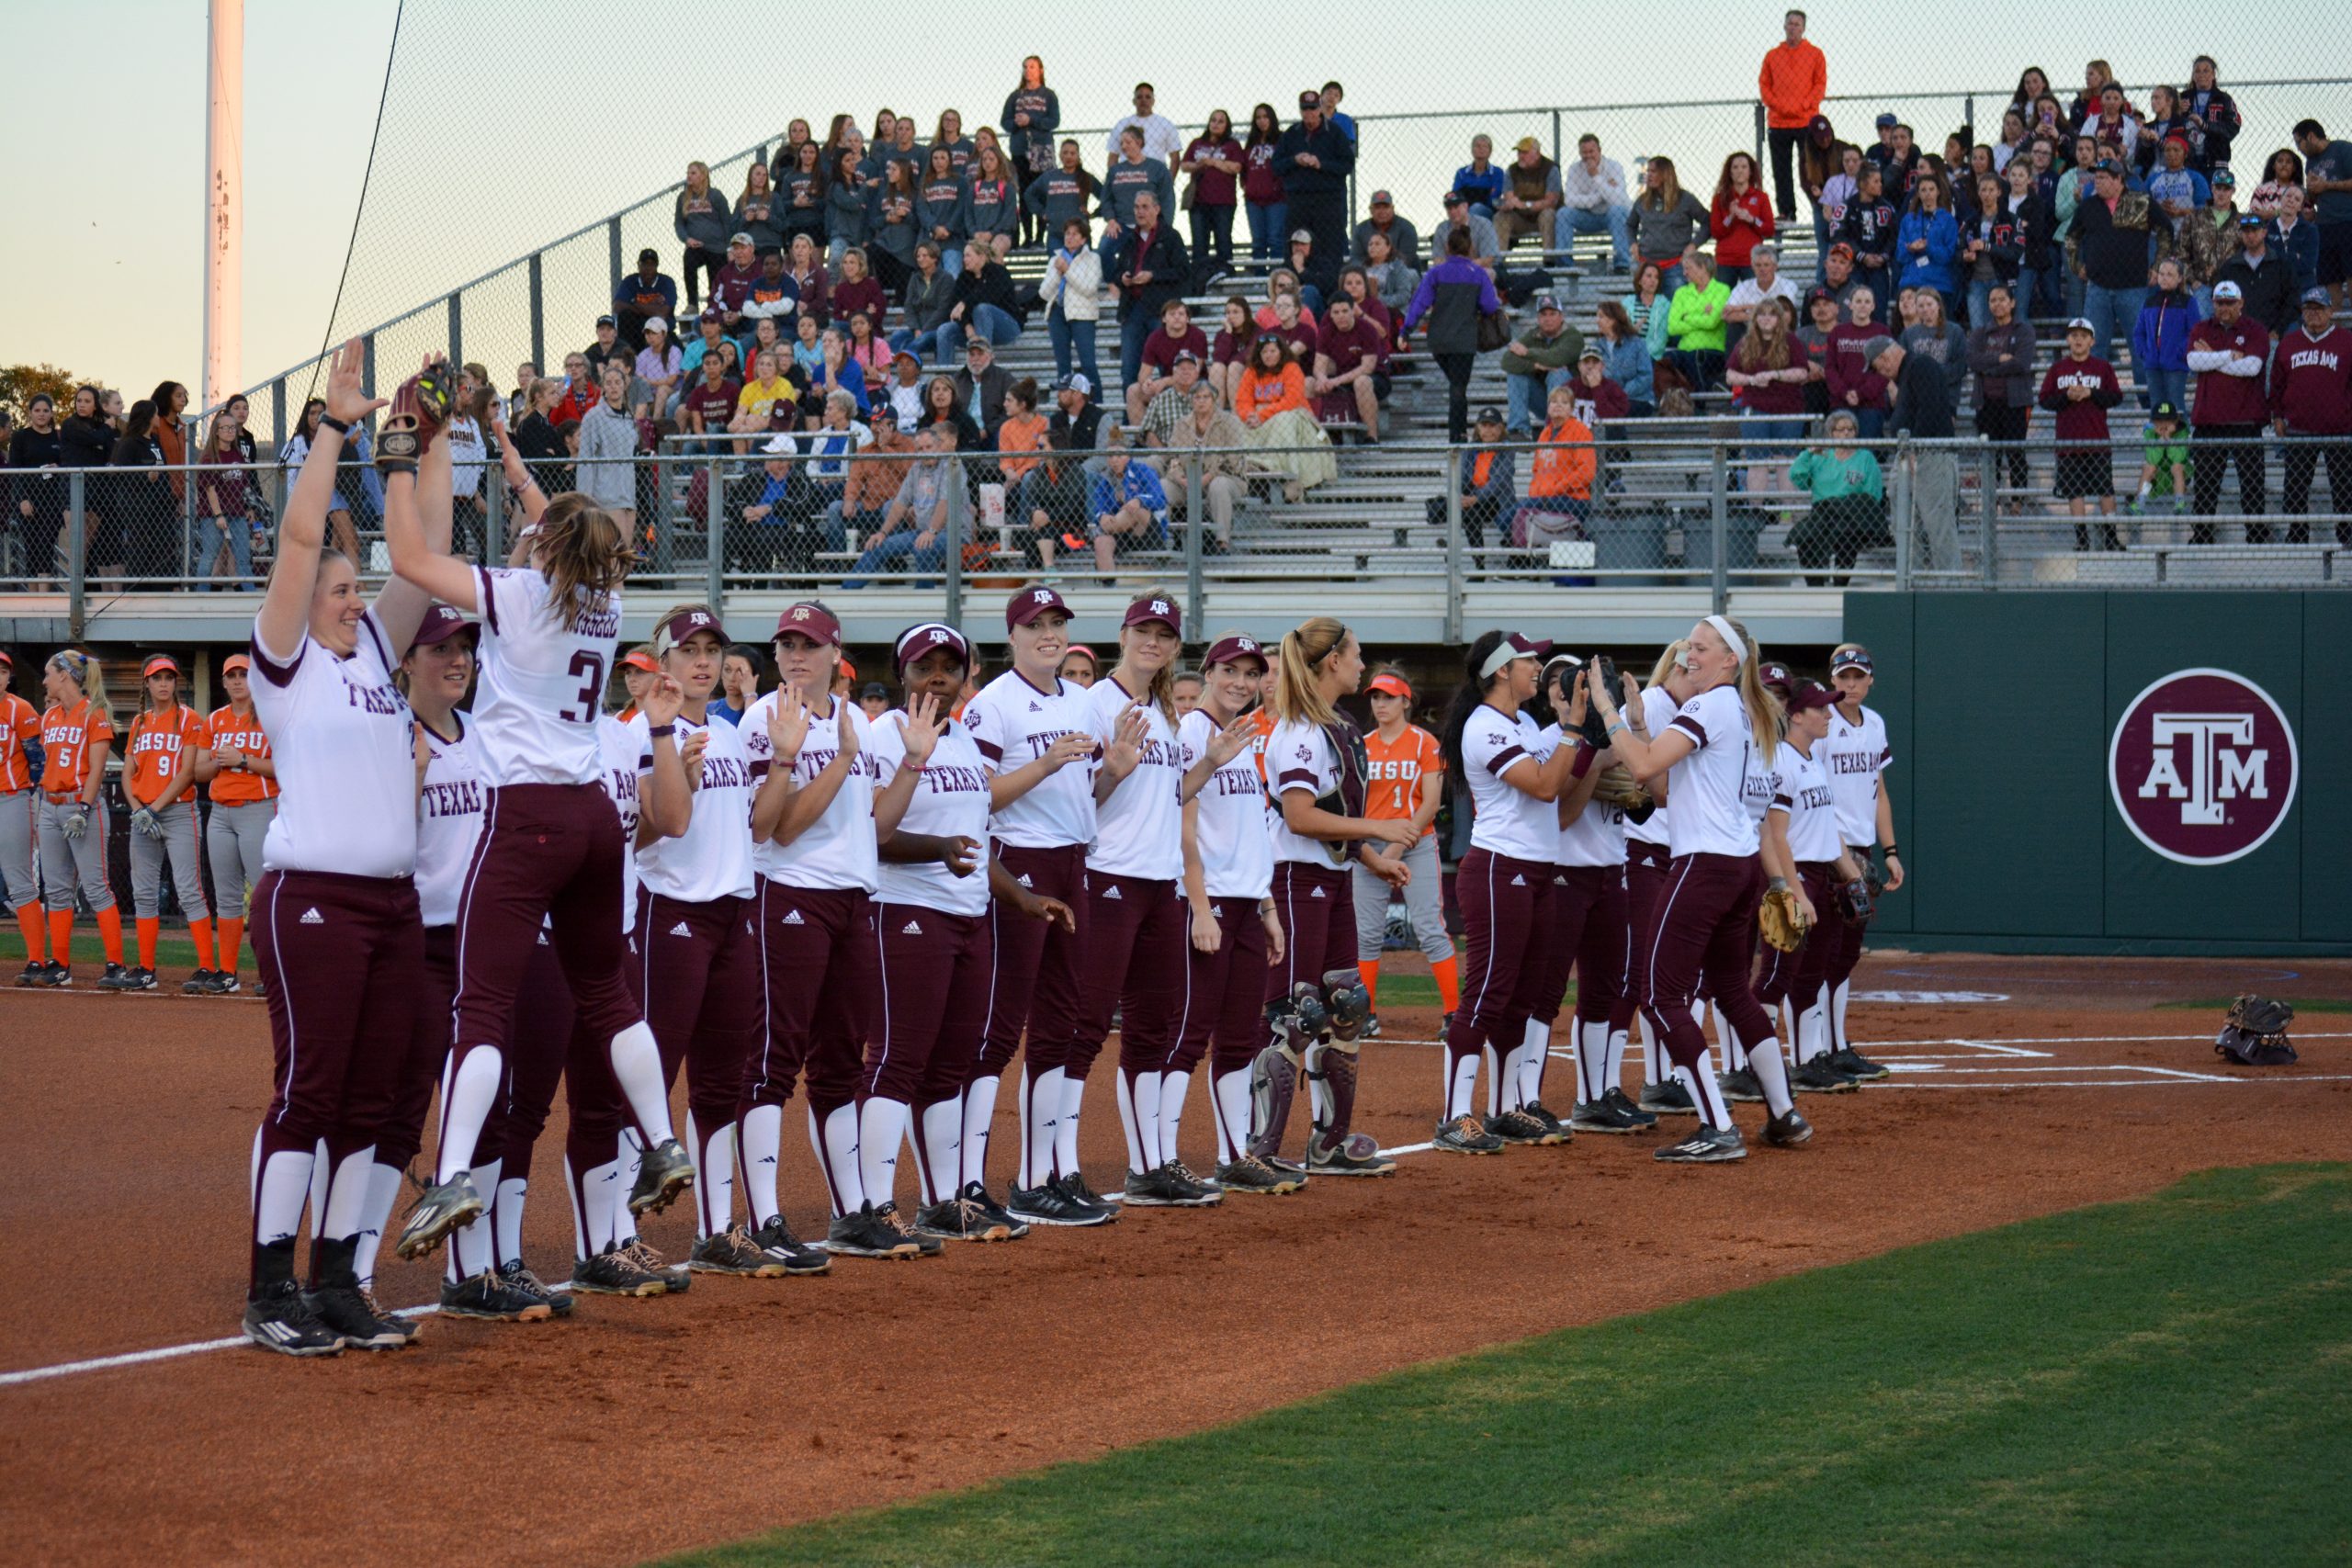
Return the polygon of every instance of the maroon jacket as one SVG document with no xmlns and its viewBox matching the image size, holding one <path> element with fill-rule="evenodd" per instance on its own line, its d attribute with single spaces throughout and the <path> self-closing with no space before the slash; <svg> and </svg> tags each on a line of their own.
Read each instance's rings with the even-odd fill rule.
<svg viewBox="0 0 2352 1568">
<path fill-rule="evenodd" d="M 2191 427 L 2224 424 L 2258 424 L 2267 422 L 2268 412 L 2265 376 L 2241 377 L 2212 370 L 2199 372 L 2191 413 Z M 2223 352 L 2268 359 L 2272 342 L 2265 326 L 2243 313 L 2234 324 L 2225 327 L 2212 318 L 2199 323 L 2189 333 L 2189 353 L 2192 358 L 2200 352 Z"/>
<path fill-rule="evenodd" d="M 2283 334 L 2272 372 L 2270 407 L 2273 419 L 2283 420 L 2291 434 L 2314 435 L 2352 434 L 2352 333 L 2332 326 L 2316 339 L 2300 325 Z"/>
<path fill-rule="evenodd" d="M 2041 407 L 2055 413 L 2055 434 L 2058 441 L 2104 447 L 2110 434 L 2107 411 L 2122 401 L 2122 390 L 2111 365 L 2095 355 L 2080 362 L 2064 354 L 2053 362 L 2045 374 L 2038 400 Z M 2077 385 L 2090 388 L 2090 397 L 2077 400 L 2067 398 L 2067 391 Z"/>
<path fill-rule="evenodd" d="M 1845 322 L 1830 330 L 1825 367 L 1825 378 L 1831 410 L 1849 407 L 1845 395 L 1849 389 L 1860 394 L 1860 407 L 1885 410 L 1890 407 L 1886 382 L 1863 359 L 1863 345 L 1872 337 L 1888 334 L 1882 328 Z"/>
</svg>

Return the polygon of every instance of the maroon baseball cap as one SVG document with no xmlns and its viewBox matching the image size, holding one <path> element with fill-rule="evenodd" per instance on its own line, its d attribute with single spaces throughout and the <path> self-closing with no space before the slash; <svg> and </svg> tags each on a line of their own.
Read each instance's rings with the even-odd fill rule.
<svg viewBox="0 0 2352 1568">
<path fill-rule="evenodd" d="M 435 603 L 428 608 L 411 643 L 411 649 L 438 645 L 462 631 L 476 628 L 477 623 L 451 606 Z"/>
<path fill-rule="evenodd" d="M 1261 646 L 1255 638 L 1235 634 L 1220 639 L 1211 646 L 1204 659 L 1204 666 L 1238 662 L 1244 660 L 1255 660 L 1262 669 L 1272 667 Z"/>
<path fill-rule="evenodd" d="M 1794 682 L 1791 671 L 1785 663 L 1774 660 L 1763 663 L 1759 668 L 1759 679 L 1764 687 L 1786 699 L 1790 696 Z"/>
<path fill-rule="evenodd" d="M 695 636 L 707 633 L 714 637 L 723 647 L 730 641 L 715 611 L 709 607 L 697 605 L 683 608 L 656 627 L 652 642 L 652 652 L 657 660 Z"/>
<path fill-rule="evenodd" d="M 774 636 L 775 641 L 789 634 L 799 634 L 819 644 L 840 647 L 842 643 L 842 628 L 836 616 L 822 604 L 806 600 L 789 606 L 780 615 Z"/>
<path fill-rule="evenodd" d="M 1172 598 L 1160 595 L 1147 595 L 1135 600 L 1127 609 L 1121 623 L 1123 629 L 1154 622 L 1161 623 L 1181 638 L 1182 634 L 1181 613 Z"/>
<path fill-rule="evenodd" d="M 1838 701 L 1836 693 L 1810 680 L 1797 682 L 1786 696 L 1786 705 L 1791 713 L 1816 709 L 1825 709 L 1832 706 Z"/>
<path fill-rule="evenodd" d="M 1008 600 L 1005 614 L 1008 629 L 1029 625 L 1046 613 L 1057 611 L 1067 618 L 1074 618 L 1069 607 L 1056 590 L 1047 586 L 1034 586 L 1018 591 Z"/>
<path fill-rule="evenodd" d="M 933 649 L 942 647 L 953 649 L 968 669 L 971 660 L 968 642 L 958 630 L 943 623 L 922 623 L 900 635 L 894 650 L 894 665 L 901 672 Z"/>
</svg>

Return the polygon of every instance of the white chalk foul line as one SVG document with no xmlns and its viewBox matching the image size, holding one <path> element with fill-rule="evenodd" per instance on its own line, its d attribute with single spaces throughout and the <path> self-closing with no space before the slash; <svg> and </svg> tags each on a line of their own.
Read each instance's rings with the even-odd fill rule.
<svg viewBox="0 0 2352 1568">
<path fill-rule="evenodd" d="M 252 1341 L 241 1335 L 1 1373 L 0 1386 L 19 1385 L 80 1373 L 167 1360 L 207 1352 L 248 1346 Z M 417 1318 L 436 1314 L 437 1306 L 428 1304 L 395 1310 L 390 1315 L 405 1318 Z"/>
</svg>

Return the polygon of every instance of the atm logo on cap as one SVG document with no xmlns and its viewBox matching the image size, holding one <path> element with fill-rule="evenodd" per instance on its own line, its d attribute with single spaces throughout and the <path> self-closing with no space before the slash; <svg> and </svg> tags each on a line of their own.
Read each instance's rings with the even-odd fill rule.
<svg viewBox="0 0 2352 1568">
<path fill-rule="evenodd" d="M 2300 777 L 2296 739 L 2282 710 L 2264 689 L 2234 672 L 2207 667 L 2177 671 L 2150 684 L 2128 705 L 2111 737 L 2109 772 L 2111 795 L 2125 823 L 2145 846 L 2167 859 L 2192 866 L 2226 863 L 2250 853 L 2275 833 L 2289 813 Z"/>
</svg>

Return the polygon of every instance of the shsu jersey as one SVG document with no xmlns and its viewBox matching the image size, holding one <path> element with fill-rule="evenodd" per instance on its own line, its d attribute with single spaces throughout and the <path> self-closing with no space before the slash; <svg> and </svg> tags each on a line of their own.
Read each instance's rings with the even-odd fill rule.
<svg viewBox="0 0 2352 1568">
<path fill-rule="evenodd" d="M 257 713 L 239 716 L 232 705 L 222 705 L 211 714 L 207 722 L 209 746 L 216 750 L 233 750 L 252 758 L 270 759 L 273 749 Z M 214 805 L 237 805 L 275 798 L 280 791 L 277 779 L 246 770 L 220 771 L 207 787 Z"/>
<path fill-rule="evenodd" d="M 520 784 L 588 784 L 599 782 L 602 760 L 595 734 L 617 640 L 622 607 L 618 592 L 608 594 L 604 608 L 561 619 L 550 611 L 548 580 L 530 568 L 476 568 L 477 592 L 482 618 L 480 672 L 473 709 L 483 774 L 492 785 Z"/>
<path fill-rule="evenodd" d="M 175 703 L 168 712 L 141 712 L 130 725 L 125 761 L 127 793 L 135 805 L 153 805 L 191 763 L 193 753 L 204 750 L 210 743 L 204 719 L 185 705 Z M 185 790 L 177 799 L 194 798 Z"/>
</svg>

